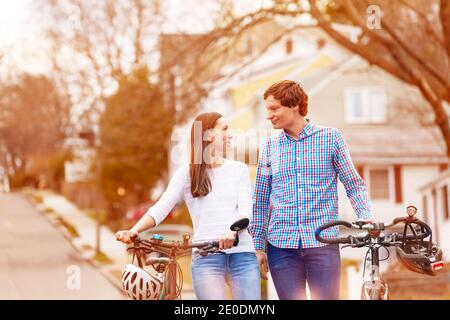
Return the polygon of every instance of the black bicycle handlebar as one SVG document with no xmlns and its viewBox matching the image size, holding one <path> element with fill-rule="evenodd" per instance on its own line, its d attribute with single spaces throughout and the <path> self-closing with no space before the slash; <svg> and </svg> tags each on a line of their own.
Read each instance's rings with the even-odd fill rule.
<svg viewBox="0 0 450 320">
<path fill-rule="evenodd" d="M 350 243 L 351 240 L 347 237 L 325 238 L 321 237 L 320 234 L 323 230 L 336 226 L 340 226 L 341 225 L 350 228 L 352 227 L 351 223 L 344 221 L 333 221 L 324 224 L 319 227 L 315 232 L 315 236 L 317 240 L 318 241 L 323 243 L 332 244 L 339 244 Z"/>
<path fill-rule="evenodd" d="M 151 239 L 142 239 L 139 237 L 134 238 L 134 246 L 128 249 L 141 249 L 151 251 L 155 251 L 155 249 L 166 251 L 162 249 L 168 249 L 178 251 L 187 251 L 191 249 L 198 249 L 198 251 L 201 255 L 205 255 L 209 253 L 222 252 L 219 251 L 220 243 L 219 241 L 211 241 L 199 243 L 185 243 L 180 241 L 164 242 L 163 241 L 150 238 Z M 232 246 L 237 246 L 239 239 L 237 236 Z M 169 254 L 169 252 L 165 252 L 165 254 Z"/>
<path fill-rule="evenodd" d="M 325 230 L 335 226 L 344 226 L 350 229 L 362 229 L 363 224 L 358 224 L 357 223 L 358 227 L 356 227 L 350 223 L 345 221 L 338 221 L 340 220 L 326 223 L 317 228 L 315 232 L 315 237 L 317 241 L 328 244 L 353 244 L 357 246 L 362 245 L 370 238 L 369 233 L 363 236 L 350 235 L 346 237 L 323 238 L 320 234 Z M 432 231 L 430 227 L 424 222 L 418 219 L 415 219 L 408 217 L 404 218 L 396 218 L 392 223 L 387 226 L 390 227 L 402 222 L 411 224 L 415 224 L 421 226 L 425 231 L 418 234 L 406 235 L 396 234 L 395 239 L 399 241 L 410 240 L 415 240 L 413 239 L 421 240 L 431 235 Z M 369 223 L 367 224 L 383 226 L 385 225 L 380 223 L 376 224 Z M 369 232 L 373 228 L 368 228 Z M 381 231 L 381 228 L 376 230 Z"/>
<path fill-rule="evenodd" d="M 218 250 L 220 246 L 220 241 L 212 241 L 200 243 L 188 243 L 187 241 L 190 236 L 182 242 L 178 241 L 167 242 L 157 239 L 141 239 L 138 235 L 134 239 L 134 245 L 133 249 L 137 248 L 138 244 L 141 243 L 148 244 L 149 246 L 153 246 L 168 249 L 182 250 L 186 250 L 196 248 L 200 250 L 212 250 L 213 252 Z M 250 222 L 249 218 L 244 217 L 237 220 L 230 225 L 230 230 L 235 232 L 235 238 L 233 246 L 237 246 L 239 243 L 239 236 L 238 232 L 243 230 L 247 228 Z M 148 246 L 147 249 L 152 250 Z"/>
</svg>

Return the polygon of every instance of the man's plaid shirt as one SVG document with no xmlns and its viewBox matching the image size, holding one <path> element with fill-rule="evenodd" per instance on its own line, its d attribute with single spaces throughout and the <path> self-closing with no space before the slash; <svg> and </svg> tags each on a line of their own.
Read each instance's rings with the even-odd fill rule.
<svg viewBox="0 0 450 320">
<path fill-rule="evenodd" d="M 273 245 L 282 248 L 298 248 L 300 240 L 303 248 L 310 248 L 319 247 L 324 245 L 315 239 L 314 233 L 317 228 L 324 223 L 338 219 L 338 177 L 345 187 L 346 192 L 357 215 L 358 219 L 370 219 L 370 204 L 364 182 L 357 172 L 351 160 L 349 152 L 340 131 L 334 128 L 315 126 L 308 119 L 308 123 L 296 140 L 283 131 L 279 136 L 268 138 L 259 158 L 253 202 L 253 217 L 250 231 L 253 237 L 256 249 L 265 250 L 267 241 Z M 322 232 L 326 236 L 338 236 L 338 228 L 334 227 Z"/>
</svg>

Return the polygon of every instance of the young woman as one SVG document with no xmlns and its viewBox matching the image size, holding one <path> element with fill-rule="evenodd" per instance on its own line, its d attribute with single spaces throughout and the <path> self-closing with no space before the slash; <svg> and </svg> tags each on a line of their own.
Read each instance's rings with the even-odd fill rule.
<svg viewBox="0 0 450 320">
<path fill-rule="evenodd" d="M 194 253 L 192 257 L 192 275 L 194 291 L 198 299 L 202 300 L 213 299 L 222 300 L 226 298 L 225 283 L 230 286 L 233 299 L 260 299 L 260 273 L 252 238 L 246 230 L 240 233 L 238 246 L 233 247 L 234 239 L 234 233 L 229 230 L 230 225 L 238 219 L 244 217 L 251 218 L 252 204 L 251 183 L 247 166 L 243 163 L 224 159 L 224 153 L 231 137 L 227 133 L 228 126 L 220 113 L 211 112 L 200 114 L 194 121 L 191 131 L 191 160 L 189 165 L 182 166 L 174 174 L 166 190 L 156 204 L 152 207 L 148 211 L 134 227 L 127 231 L 120 231 L 115 234 L 117 239 L 129 244 L 138 233 L 155 226 L 162 222 L 177 203 L 182 200 L 186 202 L 193 224 L 194 231 L 193 242 L 199 242 L 220 240 L 220 247 L 226 254 L 217 253 L 202 257 Z"/>
</svg>

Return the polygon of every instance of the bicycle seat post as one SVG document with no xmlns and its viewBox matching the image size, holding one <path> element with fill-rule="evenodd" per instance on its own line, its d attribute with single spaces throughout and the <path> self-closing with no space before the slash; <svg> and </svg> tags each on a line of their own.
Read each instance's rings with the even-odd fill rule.
<svg viewBox="0 0 450 320">
<path fill-rule="evenodd" d="M 177 266 L 175 262 L 171 259 L 171 261 L 168 266 L 167 281 L 167 288 L 168 292 L 167 293 L 166 300 L 173 300 L 177 298 Z"/>
</svg>

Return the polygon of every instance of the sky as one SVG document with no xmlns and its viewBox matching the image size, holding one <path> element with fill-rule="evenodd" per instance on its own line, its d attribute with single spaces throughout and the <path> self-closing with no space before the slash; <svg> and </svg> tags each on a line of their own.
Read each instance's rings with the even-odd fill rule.
<svg viewBox="0 0 450 320">
<path fill-rule="evenodd" d="M 38 36 L 40 31 L 37 16 L 32 13 L 32 0 L 0 0 L 0 52 L 7 52 L 8 54 L 4 62 L 11 68 L 17 69 L 18 68 L 26 70 L 30 72 L 45 72 L 48 66 L 48 62 L 45 58 L 45 41 Z M 0 79 L 3 70 L 0 67 Z"/>
<path fill-rule="evenodd" d="M 28 8 L 30 0 L 0 0 L 0 47 L 9 46 L 11 45 L 21 37 L 25 35 L 31 26 L 27 22 L 27 16 L 28 18 L 30 13 Z"/>
<path fill-rule="evenodd" d="M 48 73 L 50 68 L 50 62 L 48 55 L 49 42 L 42 37 L 42 30 L 44 29 L 41 12 L 36 12 L 35 0 L 0 0 L 0 53 L 7 52 L 8 54 L 0 65 L 0 78 L 7 78 L 8 74 L 12 74 L 12 70 L 20 70 L 35 73 Z M 161 28 L 164 32 L 174 33 L 182 31 L 189 33 L 202 33 L 212 28 L 214 16 L 210 14 L 219 8 L 216 0 L 163 0 L 163 11 L 166 17 Z M 266 3 L 270 3 L 270 0 L 240 0 L 234 2 L 235 15 L 240 15 L 250 11 L 256 10 Z M 155 60 L 153 67 L 159 63 Z"/>
<path fill-rule="evenodd" d="M 46 46 L 45 42 L 39 35 L 40 27 L 37 16 L 33 11 L 32 0 L 0 0 L 0 52 L 4 51 L 11 52 L 8 56 L 9 65 L 13 65 L 32 72 L 44 72 L 48 66 L 48 62 L 46 58 Z M 213 0 L 164 0 L 165 12 L 168 18 L 162 29 L 166 32 L 176 32 L 182 30 L 186 32 L 200 33 L 210 29 L 213 25 L 211 14 L 217 7 L 217 1 Z M 234 2 L 235 8 L 237 15 L 242 14 L 250 10 L 257 10 L 266 0 L 241 0 Z"/>
<path fill-rule="evenodd" d="M 50 72 L 51 64 L 48 53 L 50 44 L 43 36 L 46 20 L 42 20 L 42 12 L 36 9 L 37 1 L 29 0 L 0 0 L 0 54 L 5 51 L 7 54 L 0 63 L 0 81 L 5 80 L 21 71 L 46 74 Z M 161 31 L 170 33 L 174 32 L 201 33 L 210 30 L 214 25 L 214 17 L 212 13 L 219 8 L 217 0 L 162 0 L 163 13 L 166 17 L 161 27 Z M 241 0 L 233 2 L 236 16 L 259 8 L 266 2 L 270 3 L 270 0 Z M 71 56 L 62 58 L 72 60 Z M 156 66 L 158 61 L 154 60 Z"/>
</svg>

